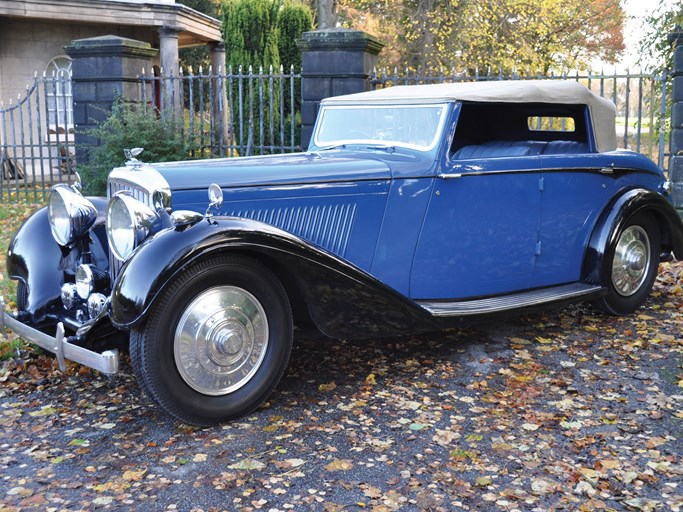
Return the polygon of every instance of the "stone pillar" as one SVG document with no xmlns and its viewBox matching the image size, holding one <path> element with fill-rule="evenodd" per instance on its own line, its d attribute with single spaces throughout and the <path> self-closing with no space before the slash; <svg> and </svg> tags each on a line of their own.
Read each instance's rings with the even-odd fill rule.
<svg viewBox="0 0 683 512">
<path fill-rule="evenodd" d="M 302 51 L 302 147 L 307 149 L 321 100 L 327 97 L 367 91 L 371 88 L 370 78 L 383 44 L 365 32 L 354 30 L 337 28 L 304 33 L 297 44 Z"/>
<path fill-rule="evenodd" d="M 669 35 L 669 40 L 674 46 L 673 70 L 672 107 L 671 121 L 672 127 L 670 139 L 670 151 L 671 155 L 669 165 L 669 179 L 672 183 L 672 199 L 679 214 L 683 219 L 683 30 L 681 26 L 677 26 L 674 32 Z"/>
<path fill-rule="evenodd" d="M 162 80 L 161 81 L 161 93 L 162 97 L 161 108 L 166 111 L 170 110 L 176 113 L 181 113 L 181 101 L 180 88 L 182 84 L 179 78 L 179 51 L 178 40 L 179 30 L 168 27 L 159 28 L 160 44 L 160 49 L 159 54 Z"/>
<path fill-rule="evenodd" d="M 227 149 L 230 144 L 232 137 L 227 96 L 226 69 L 226 52 L 224 42 L 212 43 L 210 52 L 213 86 L 213 91 L 219 91 L 219 94 L 214 94 L 212 101 L 212 118 L 214 123 L 213 130 L 215 143 L 220 145 L 217 156 L 230 156 Z"/>
<path fill-rule="evenodd" d="M 99 145 L 99 141 L 87 132 L 109 116 L 116 97 L 139 101 L 140 85 L 139 77 L 143 68 L 151 69 L 152 58 L 158 53 L 147 43 L 111 35 L 72 41 L 70 46 L 65 47 L 66 52 L 72 59 L 72 83 L 76 160 L 80 165 L 89 162 L 89 147 Z"/>
<path fill-rule="evenodd" d="M 179 69 L 179 53 L 178 40 L 179 30 L 165 27 L 160 29 L 159 28 L 160 44 L 160 49 L 159 53 L 160 65 L 164 74 L 168 75 L 172 73 L 177 76 Z"/>
</svg>

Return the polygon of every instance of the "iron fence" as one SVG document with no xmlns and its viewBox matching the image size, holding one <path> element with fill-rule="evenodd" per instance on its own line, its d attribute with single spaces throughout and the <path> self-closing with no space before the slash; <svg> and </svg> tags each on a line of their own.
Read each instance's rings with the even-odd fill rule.
<svg viewBox="0 0 683 512">
<path fill-rule="evenodd" d="M 71 183 L 75 171 L 74 148 L 74 132 L 71 87 L 71 77 L 69 71 L 60 71 L 48 76 L 45 72 L 41 77 L 36 73 L 32 84 L 27 86 L 24 94 L 18 96 L 16 103 L 10 100 L 7 106 L 0 100 L 0 168 L 2 172 L 0 180 L 0 200 L 9 197 L 22 197 L 36 201 L 45 199 L 45 191 L 54 183 Z"/>
<path fill-rule="evenodd" d="M 178 125 L 190 147 L 189 158 L 209 158 L 283 153 L 301 150 L 300 134 L 301 74 L 290 68 L 287 72 L 239 67 L 216 73 L 211 69 L 166 76 L 143 73 L 139 80 L 138 97 L 131 100 L 141 102 L 163 119 L 170 115 L 182 120 Z M 36 76 L 23 95 L 7 106 L 0 102 L 0 200 L 17 197 L 43 201 L 51 184 L 73 181 L 75 170 L 71 78 L 67 71 L 49 75 Z M 666 90 L 671 81 L 668 75 L 652 75 L 640 73 L 578 73 L 547 76 L 493 73 L 414 72 L 394 70 L 390 72 L 375 72 L 371 78 L 372 87 L 458 81 L 484 81 L 508 79 L 561 79 L 581 82 L 594 92 L 613 101 L 617 106 L 619 146 L 647 154 L 663 168 L 667 167 L 667 121 L 671 102 Z"/>
<path fill-rule="evenodd" d="M 287 74 L 282 66 L 276 74 L 271 66 L 266 74 L 261 66 L 257 72 L 250 66 L 245 72 L 240 65 L 236 73 L 230 67 L 226 73 L 214 73 L 210 67 L 206 73 L 201 68 L 197 74 L 191 72 L 165 76 L 143 75 L 140 80 L 140 98 L 144 104 L 156 109 L 161 118 L 182 113 L 183 121 L 180 125 L 192 149 L 193 158 L 208 157 L 241 156 L 270 154 L 300 151 L 300 90 L 301 76 L 291 66 Z"/>
<path fill-rule="evenodd" d="M 477 71 L 473 73 L 440 70 L 436 72 L 413 71 L 409 70 L 400 71 L 395 67 L 393 71 L 383 70 L 372 74 L 371 83 L 373 88 L 389 87 L 393 85 L 409 85 L 451 82 L 462 82 L 508 80 L 570 80 L 579 82 L 585 85 L 593 92 L 611 100 L 617 106 L 617 131 L 619 147 L 643 153 L 658 163 L 664 169 L 668 168 L 668 155 L 666 142 L 668 138 L 668 119 L 671 106 L 671 99 L 667 93 L 667 86 L 671 81 L 668 74 L 619 73 L 615 70 L 613 74 L 588 72 L 540 75 L 512 73 L 506 75 L 500 69 L 497 73 L 488 68 L 484 74 Z"/>
</svg>

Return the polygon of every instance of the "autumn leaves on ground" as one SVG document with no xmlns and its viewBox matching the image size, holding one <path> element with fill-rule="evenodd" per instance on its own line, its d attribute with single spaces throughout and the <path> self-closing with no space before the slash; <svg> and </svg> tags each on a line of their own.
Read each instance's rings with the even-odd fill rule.
<svg viewBox="0 0 683 512">
<path fill-rule="evenodd" d="M 437 334 L 349 343 L 298 333 L 288 371 L 267 405 L 248 417 L 218 428 L 196 429 L 167 420 L 141 393 L 125 360 L 122 374 L 110 380 L 95 372 L 72 364 L 64 375 L 56 370 L 53 359 L 16 344 L 4 344 L 8 357 L 0 365 L 0 510 L 326 510 L 499 510 L 503 511 L 606 510 L 676 511 L 683 508 L 683 357 L 682 264 L 663 264 L 653 295 L 637 314 L 623 318 L 607 317 L 586 306 L 574 306 Z M 18 206 L 12 214 L 0 215 L 3 251 L 26 207 Z M 3 274 L 2 287 L 6 298 L 11 292 Z"/>
</svg>

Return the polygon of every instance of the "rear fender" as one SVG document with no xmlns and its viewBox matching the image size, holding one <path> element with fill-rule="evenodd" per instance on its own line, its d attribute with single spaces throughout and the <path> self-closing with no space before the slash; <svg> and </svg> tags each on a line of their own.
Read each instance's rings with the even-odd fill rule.
<svg viewBox="0 0 683 512">
<path fill-rule="evenodd" d="M 610 263 L 605 256 L 607 252 L 616 242 L 616 238 L 630 218 L 639 213 L 647 213 L 653 217 L 658 224 L 660 229 L 663 251 L 671 251 L 679 259 L 683 259 L 683 223 L 671 203 L 658 193 L 644 189 L 637 188 L 624 191 L 613 200 L 603 211 L 600 216 L 591 236 L 584 260 L 582 271 L 582 281 L 587 283 L 605 286 L 609 285 Z"/>
<path fill-rule="evenodd" d="M 113 323 L 117 328 L 130 329 L 142 324 L 162 293 L 175 277 L 199 260 L 223 253 L 238 252 L 258 260 L 270 268 L 288 289 L 288 293 L 302 297 L 312 320 L 323 333 L 335 338 L 361 338 L 413 331 L 438 329 L 432 318 L 424 309 L 355 266 L 291 234 L 259 221 L 234 218 L 214 218 L 210 222 L 202 221 L 192 227 L 169 229 L 159 233 L 142 244 L 122 269 L 115 283 L 111 301 L 110 314 Z"/>
</svg>

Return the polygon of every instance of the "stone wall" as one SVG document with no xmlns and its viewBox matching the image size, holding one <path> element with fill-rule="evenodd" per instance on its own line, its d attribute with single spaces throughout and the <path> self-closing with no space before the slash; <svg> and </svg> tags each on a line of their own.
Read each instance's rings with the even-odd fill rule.
<svg viewBox="0 0 683 512">
<path fill-rule="evenodd" d="M 64 48 L 76 40 L 109 34 L 135 39 L 151 43 L 158 39 L 158 33 L 154 30 L 146 28 L 68 24 L 52 24 L 18 19 L 0 18 L 0 100 L 7 105 L 10 99 L 15 103 L 18 94 L 24 95 L 27 85 L 33 82 L 34 72 L 42 74 L 51 60 L 56 57 L 66 54 Z"/>
</svg>

